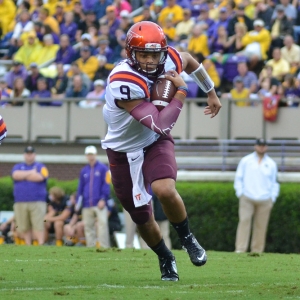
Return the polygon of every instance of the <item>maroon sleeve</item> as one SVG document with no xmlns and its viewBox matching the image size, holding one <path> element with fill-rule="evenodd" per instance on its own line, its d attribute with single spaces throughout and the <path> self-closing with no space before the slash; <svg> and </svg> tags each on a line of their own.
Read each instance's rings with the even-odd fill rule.
<svg viewBox="0 0 300 300">
<path fill-rule="evenodd" d="M 148 102 L 143 102 L 135 107 L 131 112 L 132 117 L 134 118 L 145 126 L 152 130 L 161 135 L 168 135 L 174 126 L 177 120 L 183 106 L 182 102 L 175 98 L 173 98 L 170 103 L 170 104 L 166 106 L 163 110 L 159 111 L 157 109 L 152 103 Z"/>
</svg>

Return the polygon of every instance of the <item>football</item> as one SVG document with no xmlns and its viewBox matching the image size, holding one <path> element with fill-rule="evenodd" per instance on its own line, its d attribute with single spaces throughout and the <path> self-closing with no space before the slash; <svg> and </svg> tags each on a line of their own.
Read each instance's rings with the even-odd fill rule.
<svg viewBox="0 0 300 300">
<path fill-rule="evenodd" d="M 169 104 L 169 103 L 173 98 L 176 93 L 177 89 L 173 83 L 169 80 L 166 79 L 164 75 L 160 75 L 157 79 L 153 85 L 151 92 L 150 99 L 150 100 L 157 108 L 160 111 Z"/>
</svg>

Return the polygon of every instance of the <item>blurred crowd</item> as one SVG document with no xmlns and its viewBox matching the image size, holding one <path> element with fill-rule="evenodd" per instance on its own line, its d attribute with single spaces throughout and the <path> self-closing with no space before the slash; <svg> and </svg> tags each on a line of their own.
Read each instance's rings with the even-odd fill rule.
<svg viewBox="0 0 300 300">
<path fill-rule="evenodd" d="M 214 82 L 219 95 L 237 100 L 239 106 L 250 105 L 263 98 L 275 96 L 287 99 L 285 106 L 298 106 L 297 98 L 300 94 L 300 77 L 299 73 L 300 49 L 300 2 L 296 0 L 209 0 L 116 0 L 67 0 L 63 1 L 53 0 L 0 0 L 0 50 L 4 50 L 0 59 L 14 61 L 11 70 L 0 77 L 0 87 L 4 98 L 53 98 L 48 102 L 42 101 L 39 105 L 61 105 L 60 99 L 66 97 L 87 99 L 78 104 L 83 107 L 93 107 L 104 104 L 105 82 L 114 65 L 126 57 L 125 48 L 126 34 L 132 24 L 144 20 L 158 23 L 163 29 L 170 45 L 181 51 L 189 51 L 198 61 L 203 63 Z M 189 97 L 200 97 L 204 96 L 197 86 L 189 81 Z M 22 102 L 7 102 L 1 105 L 22 105 Z M 246 98 L 251 99 L 249 103 L 238 100 Z M 182 74 L 187 81 L 191 80 L 186 74 Z"/>
<path fill-rule="evenodd" d="M 70 195 L 65 194 L 65 190 L 60 187 L 54 185 L 49 191 L 47 198 L 47 210 L 46 214 L 42 214 L 44 224 L 43 235 L 43 240 L 39 243 L 38 235 L 39 233 L 33 231 L 31 232 L 32 238 L 31 245 L 37 245 L 42 244 L 46 245 L 67 246 L 87 246 L 84 224 L 81 210 L 76 211 L 76 192 Z M 16 220 L 16 216 L 15 215 L 1 224 L 0 225 L 0 244 L 3 243 L 20 245 L 24 245 L 28 244 L 23 233 L 19 232 Z M 110 241 L 110 246 L 116 246 L 114 235 L 114 232 L 122 230 L 122 225 L 118 214 L 118 210 L 113 199 L 109 199 L 106 204 L 107 208 L 107 229 L 109 233 Z M 92 246 L 100 247 L 100 243 L 95 237 Z M 95 222 L 94 227 L 95 232 L 97 232 L 97 222 Z M 36 224 L 32 223 L 33 229 Z"/>
</svg>

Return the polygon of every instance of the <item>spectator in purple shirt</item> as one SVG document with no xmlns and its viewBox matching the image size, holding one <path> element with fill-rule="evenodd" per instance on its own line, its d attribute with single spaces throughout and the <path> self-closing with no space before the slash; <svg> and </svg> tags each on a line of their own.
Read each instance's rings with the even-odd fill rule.
<svg viewBox="0 0 300 300">
<path fill-rule="evenodd" d="M 12 178 L 14 182 L 14 187 L 13 191 L 14 197 L 14 211 L 16 223 L 18 224 L 17 231 L 24 239 L 27 246 L 32 244 L 33 236 L 37 239 L 39 245 L 44 244 L 44 217 L 46 213 L 46 204 L 47 190 L 46 190 L 48 175 L 49 177 L 48 171 L 45 165 L 36 161 L 35 149 L 31 146 L 27 146 L 24 151 L 24 162 L 15 165 L 12 170 Z"/>
<path fill-rule="evenodd" d="M 39 78 L 43 77 L 43 75 L 39 72 L 38 65 L 35 63 L 31 63 L 30 66 L 30 70 L 31 74 L 26 78 L 25 83 L 26 88 L 31 92 L 32 92 L 35 90 L 37 90 L 37 82 Z"/>
<path fill-rule="evenodd" d="M 20 77 L 24 80 L 27 78 L 28 74 L 26 69 L 23 64 L 17 61 L 15 61 L 14 60 L 12 69 L 5 75 L 5 79 L 9 88 L 12 88 L 14 84 L 15 79 L 19 77 Z"/>
<path fill-rule="evenodd" d="M 110 247 L 108 224 L 107 202 L 110 197 L 110 184 L 111 182 L 109 170 L 107 166 L 97 160 L 97 150 L 95 146 L 87 146 L 85 149 L 85 153 L 88 163 L 85 167 L 83 167 L 80 173 L 79 182 L 77 192 L 76 207 L 82 208 L 82 218 L 84 223 L 84 227 L 87 245 L 87 247 L 92 247 L 96 245 L 96 242 L 100 243 L 101 247 L 106 248 Z M 97 229 L 95 233 L 95 224 L 97 220 Z M 95 238 L 97 233 L 97 239 Z"/>
<path fill-rule="evenodd" d="M 1 100 L 10 98 L 10 93 L 11 95 L 12 90 L 7 88 L 7 83 L 4 77 L 0 77 L 0 88 L 1 92 L 0 99 L 0 105 L 4 104 L 4 105 L 8 102 L 4 102 L 2 101 L 1 103 Z"/>
<path fill-rule="evenodd" d="M 299 106 L 299 102 L 296 100 L 300 98 L 300 90 L 296 83 L 296 79 L 292 74 L 288 74 L 284 77 L 284 81 L 282 85 L 283 92 L 283 96 L 286 98 L 287 98 L 286 106 L 291 107 L 297 107 Z"/>
<path fill-rule="evenodd" d="M 106 23 L 108 24 L 109 28 L 109 34 L 113 36 L 114 36 L 117 29 L 119 28 L 120 24 L 120 20 L 118 19 L 117 18 L 116 8 L 115 7 L 111 5 L 106 8 Z"/>
<path fill-rule="evenodd" d="M 49 89 L 48 91 L 47 84 L 47 79 L 42 77 L 38 79 L 37 84 L 37 90 L 33 91 L 30 96 L 32 98 L 51 98 L 51 93 Z M 62 102 L 58 101 L 54 101 L 50 102 L 39 102 L 39 105 L 42 106 L 61 106 L 62 104 Z"/>
<path fill-rule="evenodd" d="M 183 8 L 191 9 L 192 5 L 191 6 L 191 1 L 187 0 L 177 0 L 176 3 L 178 5 Z"/>
<path fill-rule="evenodd" d="M 243 79 L 244 87 L 248 89 L 249 89 L 250 93 L 254 93 L 257 91 L 258 85 L 258 79 L 255 73 L 251 71 L 248 70 L 248 67 L 246 62 L 239 62 L 238 65 L 237 69 L 239 74 L 233 80 L 234 83 L 236 79 L 236 78 L 240 77 Z"/>
<path fill-rule="evenodd" d="M 69 65 L 70 64 L 74 61 L 75 55 L 75 51 L 71 45 L 70 44 L 69 36 L 66 34 L 62 34 L 60 38 L 60 47 L 57 53 L 56 52 L 56 57 L 55 62 L 57 63 L 61 63 L 65 65 Z"/>
<path fill-rule="evenodd" d="M 222 54 L 226 53 L 230 45 L 230 43 L 228 40 L 228 35 L 225 27 L 223 26 L 219 26 L 217 31 L 217 35 L 214 39 L 213 37 L 210 44 L 210 51 L 211 53 L 215 53 L 217 52 Z"/>
<path fill-rule="evenodd" d="M 37 36 L 40 41 L 43 42 L 43 37 L 48 34 L 50 34 L 51 35 L 53 39 L 53 43 L 55 44 L 59 44 L 59 36 L 54 32 L 53 31 L 49 25 L 45 24 L 43 24 L 40 29 L 40 32 L 37 32 Z"/>
<path fill-rule="evenodd" d="M 78 26 L 74 21 L 74 13 L 72 12 L 69 12 L 65 13 L 65 21 L 60 24 L 60 33 L 68 35 L 72 44 L 75 42 L 76 32 L 78 28 Z"/>
<path fill-rule="evenodd" d="M 63 64 L 61 63 L 57 63 L 56 66 L 57 71 L 57 75 L 54 79 L 53 86 L 51 89 L 52 94 L 52 98 L 56 98 L 56 99 L 65 97 L 64 96 L 67 88 L 68 82 L 68 78 L 64 71 Z"/>
<path fill-rule="evenodd" d="M 209 9 L 207 5 L 203 5 L 200 9 L 200 14 L 196 21 L 198 25 L 199 24 L 202 25 L 203 29 L 205 30 L 208 37 L 210 38 L 212 35 L 213 30 L 215 21 L 209 18 Z"/>
<path fill-rule="evenodd" d="M 99 39 L 99 46 L 96 50 L 96 54 L 98 55 L 102 55 L 106 57 L 108 62 L 111 62 L 112 54 L 113 56 L 113 51 L 109 46 L 109 41 L 107 37 L 105 36 L 100 36 Z"/>
<path fill-rule="evenodd" d="M 40 8 L 42 8 L 44 4 L 43 1 L 44 0 L 35 0 L 34 2 L 35 6 L 35 10 L 32 12 L 31 16 L 31 20 L 35 22 L 35 21 L 39 20 L 39 12 Z"/>
<path fill-rule="evenodd" d="M 65 6 L 63 2 L 57 2 L 55 10 L 55 14 L 52 16 L 56 19 L 59 24 L 59 25 L 63 23 L 64 21 L 65 16 L 64 7 Z"/>
<path fill-rule="evenodd" d="M 108 6 L 112 4 L 112 1 L 110 0 L 96 0 L 96 2 L 93 7 L 93 11 L 96 13 L 96 17 L 98 20 L 105 16 L 106 12 L 107 5 Z"/>
<path fill-rule="evenodd" d="M 82 6 L 84 11 L 89 11 L 93 10 L 93 8 L 97 0 L 81 0 Z"/>
<path fill-rule="evenodd" d="M 226 7 L 223 7 L 220 9 L 219 20 L 215 22 L 211 31 L 212 31 L 212 37 L 210 38 L 214 39 L 217 38 L 218 33 L 217 35 L 218 29 L 221 25 L 222 26 L 227 30 L 229 20 L 228 16 L 227 9 Z"/>
<path fill-rule="evenodd" d="M 82 22 L 80 21 L 85 19 L 85 16 L 82 5 L 80 1 L 75 1 L 74 6 L 73 13 L 74 11 L 74 21 L 79 27 L 79 24 Z"/>
</svg>

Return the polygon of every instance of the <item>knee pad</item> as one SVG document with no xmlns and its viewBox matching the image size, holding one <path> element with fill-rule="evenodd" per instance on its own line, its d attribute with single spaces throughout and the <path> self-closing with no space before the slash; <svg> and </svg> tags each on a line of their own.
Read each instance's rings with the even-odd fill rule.
<svg viewBox="0 0 300 300">
<path fill-rule="evenodd" d="M 132 219 L 134 223 L 135 223 L 138 225 L 142 225 L 146 223 L 149 219 L 152 214 L 152 206 L 150 205 L 146 205 L 140 208 L 143 208 L 141 209 L 139 208 L 134 210 L 130 212 L 129 212 Z"/>
</svg>

